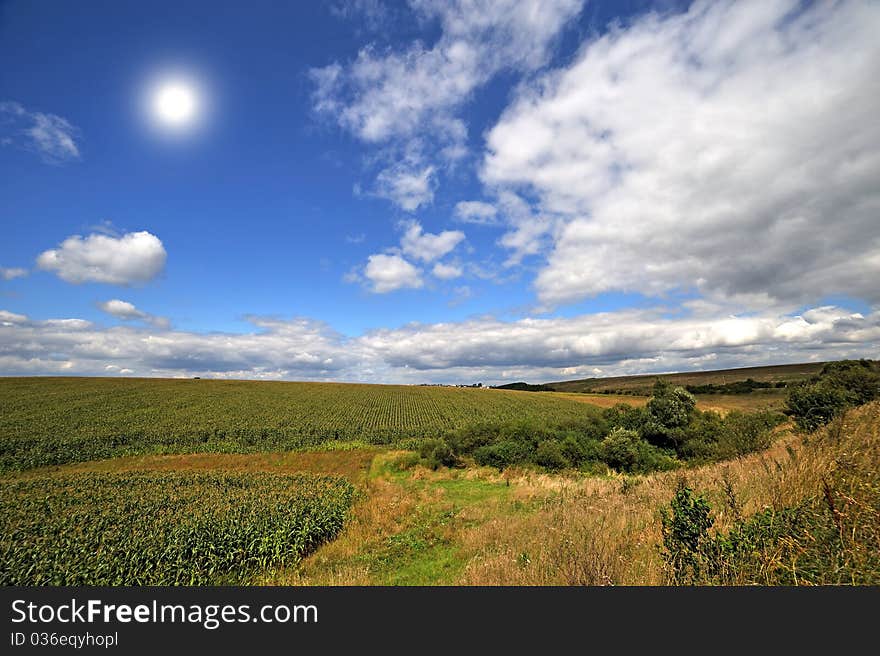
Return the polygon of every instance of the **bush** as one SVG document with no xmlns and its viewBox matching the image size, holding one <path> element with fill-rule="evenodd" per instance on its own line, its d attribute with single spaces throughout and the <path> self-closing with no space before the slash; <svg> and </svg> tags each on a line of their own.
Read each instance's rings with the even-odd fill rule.
<svg viewBox="0 0 880 656">
<path fill-rule="evenodd" d="M 709 531 L 714 521 L 711 515 L 711 507 L 703 495 L 695 495 L 693 491 L 684 481 L 679 481 L 669 512 L 666 508 L 661 509 L 661 518 L 663 542 L 661 553 L 667 569 L 667 576 L 673 584 L 691 584 L 702 580 L 713 568 L 714 564 L 712 542 Z"/>
<path fill-rule="evenodd" d="M 558 470 L 570 466 L 569 460 L 565 457 L 562 446 L 558 441 L 552 440 L 544 440 L 538 446 L 534 458 L 535 463 L 548 469 L 553 470 Z"/>
<path fill-rule="evenodd" d="M 529 459 L 531 449 L 530 445 L 511 440 L 503 440 L 494 444 L 483 446 L 475 450 L 473 455 L 477 463 L 484 466 L 492 466 L 499 469 L 503 469 L 512 465 L 524 463 Z"/>
<path fill-rule="evenodd" d="M 768 448 L 772 441 L 773 429 L 780 424 L 783 417 L 774 412 L 760 412 L 746 413 L 735 411 L 727 415 L 724 420 L 715 449 L 714 458 L 720 459 L 737 457 Z"/>
<path fill-rule="evenodd" d="M 639 408 L 623 403 L 619 403 L 614 406 L 604 411 L 603 416 L 610 429 L 619 428 L 641 432 L 646 424 L 651 421 L 651 417 L 646 408 Z"/>
<path fill-rule="evenodd" d="M 616 427 L 602 442 L 602 458 L 605 463 L 614 468 L 623 471 L 631 472 L 639 458 L 639 447 L 642 440 L 636 431 Z"/>
<path fill-rule="evenodd" d="M 866 360 L 845 360 L 847 361 L 832 362 L 825 365 L 820 374 L 820 378 L 828 381 L 834 386 L 847 391 L 850 395 L 853 404 L 858 405 L 865 404 L 880 396 L 880 371 L 876 363 Z"/>
<path fill-rule="evenodd" d="M 424 464 L 434 470 L 438 469 L 440 466 L 453 467 L 459 464 L 458 459 L 448 444 L 443 439 L 430 439 L 425 441 L 420 445 L 419 454 Z"/>
<path fill-rule="evenodd" d="M 799 428 L 808 431 L 813 431 L 827 423 L 854 402 L 854 396 L 844 389 L 836 386 L 828 381 L 821 381 L 817 383 L 794 387 L 790 390 L 787 402 L 787 410 L 794 419 Z"/>
<path fill-rule="evenodd" d="M 582 436 L 568 435 L 561 443 L 562 454 L 572 465 L 576 467 L 589 461 L 596 461 L 601 459 L 601 441 Z"/>
</svg>

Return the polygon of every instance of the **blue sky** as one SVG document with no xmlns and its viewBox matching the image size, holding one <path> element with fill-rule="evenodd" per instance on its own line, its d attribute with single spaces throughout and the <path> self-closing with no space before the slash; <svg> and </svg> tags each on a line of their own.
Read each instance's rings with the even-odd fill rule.
<svg viewBox="0 0 880 656">
<path fill-rule="evenodd" d="M 873 3 L 686 3 L 477 0 L 386 3 L 375 0 L 328 3 L 107 3 L 6 2 L 0 11 L 0 374 L 181 375 L 388 382 L 502 382 L 785 362 L 876 354 L 880 331 L 876 277 L 880 270 L 878 131 L 880 50 L 874 41 L 880 13 Z M 193 114 L 174 127 L 156 117 L 157 98 L 174 84 L 196 99 Z"/>
</svg>

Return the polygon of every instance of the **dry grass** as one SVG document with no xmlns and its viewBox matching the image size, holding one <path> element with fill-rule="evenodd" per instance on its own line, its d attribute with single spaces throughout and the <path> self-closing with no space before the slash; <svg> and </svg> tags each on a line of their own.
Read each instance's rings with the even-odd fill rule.
<svg viewBox="0 0 880 656">
<path fill-rule="evenodd" d="M 723 384 L 745 380 L 749 378 L 759 382 L 795 382 L 807 379 L 820 372 L 825 362 L 786 365 L 766 366 L 724 370 L 705 371 L 598 378 L 546 383 L 561 392 L 594 392 L 606 389 L 617 390 L 650 390 L 658 377 L 674 385 L 683 385 Z"/>
<path fill-rule="evenodd" d="M 697 395 L 697 407 L 701 410 L 711 410 L 724 415 L 733 410 L 746 411 L 780 409 L 784 404 L 787 393 L 783 390 L 772 390 L 767 392 L 754 392 L 750 394 L 734 395 Z M 621 403 L 637 407 L 645 406 L 650 397 L 619 394 L 596 394 L 572 392 L 542 392 L 543 395 L 553 396 L 597 406 L 603 408 L 609 408 Z"/>
<path fill-rule="evenodd" d="M 620 395 L 610 394 L 596 394 L 569 392 L 541 392 L 542 395 L 552 396 L 566 399 L 597 406 L 604 408 L 609 408 L 621 403 L 628 404 L 637 407 L 645 406 L 648 400 L 647 396 Z"/>
<path fill-rule="evenodd" d="M 693 488 L 707 492 L 716 514 L 716 530 L 728 530 L 734 521 L 725 494 L 725 485 L 734 491 L 738 513 L 747 516 L 767 508 L 780 510 L 821 494 L 824 485 L 835 469 L 844 465 L 860 472 L 876 472 L 880 461 L 880 403 L 874 403 L 849 413 L 843 420 L 820 435 L 805 438 L 789 434 L 780 438 L 770 450 L 732 461 L 681 472 L 671 472 L 635 478 L 588 479 L 564 485 L 557 495 L 548 498 L 541 509 L 529 515 L 497 518 L 463 536 L 470 558 L 460 583 L 470 585 L 562 585 L 595 584 L 658 585 L 664 582 L 663 564 L 656 547 L 662 541 L 659 509 L 669 503 L 679 477 L 684 475 Z"/>
</svg>

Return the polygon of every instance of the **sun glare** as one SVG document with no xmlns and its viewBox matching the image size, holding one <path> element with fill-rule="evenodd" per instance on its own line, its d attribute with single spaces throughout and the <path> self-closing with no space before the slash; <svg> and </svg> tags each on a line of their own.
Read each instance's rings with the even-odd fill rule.
<svg viewBox="0 0 880 656">
<path fill-rule="evenodd" d="M 182 127 L 191 123 L 195 120 L 198 110 L 198 99 L 194 88 L 183 83 L 175 82 L 165 84 L 159 87 L 155 94 L 153 102 L 153 108 L 155 115 L 163 124 L 173 127 Z"/>
</svg>

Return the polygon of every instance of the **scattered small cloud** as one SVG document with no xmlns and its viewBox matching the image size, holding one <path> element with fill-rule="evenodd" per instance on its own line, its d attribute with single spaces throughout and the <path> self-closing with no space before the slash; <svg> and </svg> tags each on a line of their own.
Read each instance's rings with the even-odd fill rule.
<svg viewBox="0 0 880 656">
<path fill-rule="evenodd" d="M 443 280 L 449 280 L 457 278 L 463 275 L 463 271 L 462 267 L 452 264 L 446 264 L 439 262 L 434 265 L 431 273 L 436 277 Z"/>
<path fill-rule="evenodd" d="M 5 145 L 19 145 L 24 148 L 38 153 L 45 162 L 52 164 L 60 164 L 80 158 L 80 151 L 76 141 L 78 130 L 67 120 L 55 114 L 29 111 L 21 103 L 6 101 L 0 103 L 0 144 Z"/>
<path fill-rule="evenodd" d="M 371 282 L 371 290 L 376 293 L 385 293 L 405 288 L 420 288 L 424 285 L 421 276 L 421 270 L 416 267 L 399 255 L 390 254 L 376 254 L 370 256 L 364 270 L 364 276 Z"/>
<path fill-rule="evenodd" d="M 443 231 L 437 234 L 425 233 L 420 223 L 416 221 L 408 221 L 403 224 L 406 228 L 401 241 L 401 248 L 403 253 L 417 260 L 428 262 L 436 260 L 454 250 L 457 245 L 465 239 L 465 234 L 460 231 Z"/>
<path fill-rule="evenodd" d="M 494 205 L 480 201 L 463 201 L 456 204 L 454 211 L 454 218 L 458 221 L 465 223 L 480 225 L 498 225 L 498 210 Z"/>
<path fill-rule="evenodd" d="M 158 328 L 166 329 L 170 327 L 170 322 L 167 318 L 153 315 L 143 311 L 139 310 L 136 306 L 129 302 L 117 299 L 113 299 L 104 302 L 98 303 L 98 308 L 104 312 L 123 321 L 143 321 L 152 325 Z"/>
<path fill-rule="evenodd" d="M 406 164 L 397 164 L 389 168 L 382 170 L 377 177 L 375 194 L 380 197 L 388 199 L 405 211 L 412 212 L 423 206 L 428 205 L 433 201 L 435 182 L 435 169 L 432 165 L 420 168 L 413 168 Z"/>
<path fill-rule="evenodd" d="M 23 268 L 12 268 L 0 267 L 0 278 L 7 281 L 12 280 L 16 278 L 24 277 L 28 275 L 29 271 Z"/>
</svg>

